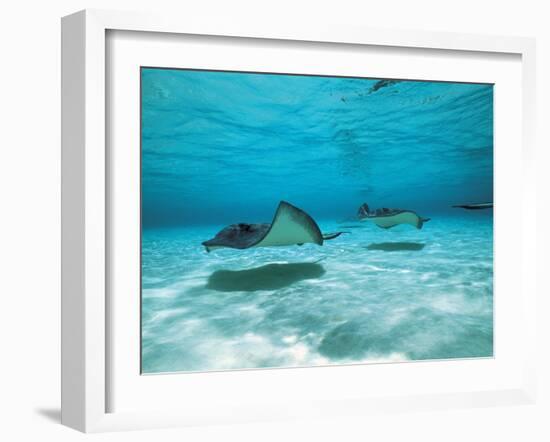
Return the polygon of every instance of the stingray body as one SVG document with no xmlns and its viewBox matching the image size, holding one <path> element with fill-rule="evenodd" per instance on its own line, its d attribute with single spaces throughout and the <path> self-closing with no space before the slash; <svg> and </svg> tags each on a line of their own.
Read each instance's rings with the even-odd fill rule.
<svg viewBox="0 0 550 442">
<path fill-rule="evenodd" d="M 454 208 L 462 208 L 468 210 L 476 210 L 493 208 L 493 204 L 492 202 L 489 202 L 485 203 L 477 203 L 469 204 L 457 205 L 451 206 Z"/>
<path fill-rule="evenodd" d="M 325 240 L 333 239 L 347 232 L 339 232 L 323 234 L 314 220 L 307 213 L 285 201 L 281 201 L 277 209 L 271 224 L 266 223 L 250 224 L 242 223 L 229 225 L 217 233 L 215 237 L 202 243 L 207 252 L 220 248 L 247 249 L 253 247 L 266 247 L 279 246 L 302 245 L 306 243 L 313 243 L 321 246 Z"/>
<path fill-rule="evenodd" d="M 361 221 L 371 221 L 381 228 L 388 229 L 401 224 L 408 224 L 420 229 L 422 228 L 424 223 L 430 220 L 430 218 L 424 218 L 420 216 L 414 211 L 402 209 L 394 209 L 382 208 L 371 212 L 367 204 L 363 204 L 358 211 L 358 216 Z"/>
</svg>

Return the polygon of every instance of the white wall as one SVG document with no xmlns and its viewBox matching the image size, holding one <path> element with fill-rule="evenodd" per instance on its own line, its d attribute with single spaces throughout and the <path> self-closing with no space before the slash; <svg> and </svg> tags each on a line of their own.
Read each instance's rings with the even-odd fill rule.
<svg viewBox="0 0 550 442">
<path fill-rule="evenodd" d="M 223 1 L 199 0 L 193 2 L 157 0 L 71 0 L 43 1 L 22 0 L 3 3 L 0 9 L 1 56 L 0 83 L 0 188 L 2 210 L 0 218 L 0 438 L 7 441 L 28 440 L 82 440 L 85 436 L 59 425 L 59 374 L 60 268 L 59 264 L 60 196 L 60 17 L 85 7 L 139 10 L 156 10 L 166 7 L 178 14 L 213 14 L 225 16 L 271 17 L 273 21 L 297 20 L 359 24 L 368 26 L 534 36 L 538 37 L 539 121 L 539 146 L 549 148 L 549 137 L 544 131 L 549 123 L 549 89 L 546 79 L 550 78 L 550 29 L 543 1 L 526 0 L 513 2 L 472 0 L 450 1 L 409 0 L 361 1 L 332 0 L 328 2 L 289 0 L 252 1 L 238 0 Z M 541 297 L 540 367 L 543 372 L 540 403 L 536 406 L 368 417 L 361 421 L 347 420 L 242 426 L 101 435 L 95 440 L 148 440 L 159 437 L 168 440 L 330 440 L 334 439 L 387 440 L 518 440 L 535 441 L 550 440 L 550 389 L 548 378 L 550 371 L 549 345 L 543 337 L 548 337 L 550 328 L 544 321 L 550 302 Z M 542 261 L 550 262 L 542 244 L 548 245 L 548 235 L 543 231 L 550 212 L 541 208 L 539 267 L 543 270 Z M 538 161 L 541 183 L 547 185 L 548 156 Z M 550 294 L 547 283 L 541 293 Z M 547 194 L 538 201 L 547 201 Z"/>
</svg>

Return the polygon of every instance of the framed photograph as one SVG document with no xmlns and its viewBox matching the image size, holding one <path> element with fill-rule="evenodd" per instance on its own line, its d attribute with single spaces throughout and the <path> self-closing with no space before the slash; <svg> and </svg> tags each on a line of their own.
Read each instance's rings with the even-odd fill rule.
<svg viewBox="0 0 550 442">
<path fill-rule="evenodd" d="M 535 259 L 536 238 L 527 221 L 536 217 L 534 162 L 534 40 L 521 38 L 307 26 L 296 28 L 258 23 L 217 23 L 105 11 L 85 11 L 63 18 L 62 357 L 62 422 L 85 432 L 370 413 L 528 403 L 534 401 Z"/>
</svg>

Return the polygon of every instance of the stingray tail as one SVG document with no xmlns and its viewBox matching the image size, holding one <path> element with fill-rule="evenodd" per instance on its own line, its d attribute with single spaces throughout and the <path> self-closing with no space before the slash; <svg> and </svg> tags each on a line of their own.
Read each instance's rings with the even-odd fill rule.
<svg viewBox="0 0 550 442">
<path fill-rule="evenodd" d="M 422 229 L 424 223 L 429 221 L 432 219 L 430 218 L 423 218 L 419 217 L 419 220 L 416 227 L 419 229 Z"/>
<path fill-rule="evenodd" d="M 329 240 L 337 238 L 339 236 L 344 233 L 348 234 L 351 232 L 347 231 L 343 231 L 339 232 L 329 233 L 324 233 L 322 234 L 323 240 Z"/>
</svg>

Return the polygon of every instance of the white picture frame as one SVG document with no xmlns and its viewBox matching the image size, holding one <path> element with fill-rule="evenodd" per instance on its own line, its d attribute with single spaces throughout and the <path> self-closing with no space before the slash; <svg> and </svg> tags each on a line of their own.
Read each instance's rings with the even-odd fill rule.
<svg viewBox="0 0 550 442">
<path fill-rule="evenodd" d="M 106 332 L 111 318 L 108 299 L 110 283 L 108 268 L 108 244 L 112 239 L 107 224 L 112 201 L 109 195 L 106 120 L 107 116 L 106 35 L 108 31 L 135 31 L 173 34 L 282 40 L 289 42 L 336 43 L 344 45 L 373 45 L 382 48 L 427 49 L 474 52 L 482 56 L 487 53 L 514 54 L 521 57 L 522 90 L 521 133 L 521 170 L 512 172 L 521 183 L 521 216 L 523 220 L 536 218 L 535 154 L 534 135 L 535 75 L 535 41 L 527 38 L 349 28 L 308 24 L 303 26 L 244 22 L 219 23 L 197 19 L 111 11 L 87 10 L 63 18 L 62 25 L 62 350 L 62 424 L 87 432 L 233 422 L 302 417 L 363 414 L 375 410 L 393 411 L 529 403 L 535 401 L 535 339 L 527 339 L 521 362 L 522 370 L 521 382 L 511 382 L 507 388 L 472 391 L 407 395 L 391 394 L 375 397 L 349 397 L 335 393 L 331 397 L 292 403 L 257 404 L 249 403 L 226 414 L 199 408 L 193 414 L 183 407 L 181 411 L 157 411 L 109 412 L 108 395 L 113 386 L 108 375 L 112 356 Z M 521 232 L 521 250 L 516 262 L 521 270 L 521 305 L 523 314 L 517 321 L 525 336 L 534 337 L 537 295 L 535 275 L 536 233 L 524 223 Z M 242 377 L 253 376 L 245 371 L 238 374 Z M 192 402 L 193 394 L 185 400 Z"/>
</svg>

